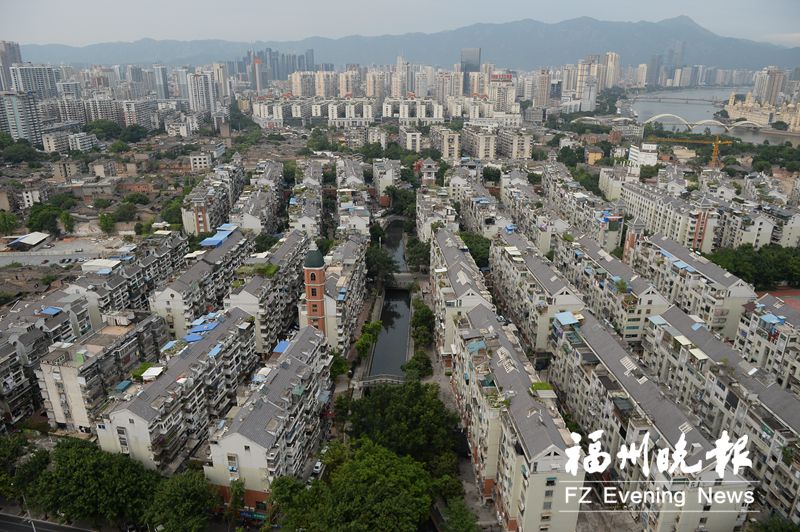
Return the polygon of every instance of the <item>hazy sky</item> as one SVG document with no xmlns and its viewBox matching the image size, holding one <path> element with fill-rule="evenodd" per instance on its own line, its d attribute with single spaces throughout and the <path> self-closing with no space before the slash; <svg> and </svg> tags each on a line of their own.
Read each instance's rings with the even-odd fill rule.
<svg viewBox="0 0 800 532">
<path fill-rule="evenodd" d="M 719 34 L 800 47 L 800 0 L 426 0 L 293 0 L 54 0 L 0 0 L 0 40 L 11 40 L 23 43 L 58 43 L 74 45 L 113 41 L 131 41 L 146 37 L 183 40 L 211 38 L 242 41 L 265 40 L 293 40 L 311 36 L 339 37 L 353 34 L 370 35 L 413 32 L 435 32 L 480 22 L 502 22 L 527 18 L 555 22 L 580 16 L 590 16 L 601 20 L 654 21 L 679 15 L 688 15 L 701 25 Z"/>
</svg>

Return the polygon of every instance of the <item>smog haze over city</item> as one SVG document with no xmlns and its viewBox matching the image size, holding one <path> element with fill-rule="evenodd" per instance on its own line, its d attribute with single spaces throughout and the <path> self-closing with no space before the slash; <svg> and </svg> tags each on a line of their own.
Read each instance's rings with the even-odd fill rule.
<svg viewBox="0 0 800 532">
<path fill-rule="evenodd" d="M 800 20 L 800 4 L 796 0 L 483 2 L 268 2 L 38 0 L 2 2 L 0 12 L 0 530 L 249 531 L 272 530 L 682 532 L 800 532 Z"/>
</svg>

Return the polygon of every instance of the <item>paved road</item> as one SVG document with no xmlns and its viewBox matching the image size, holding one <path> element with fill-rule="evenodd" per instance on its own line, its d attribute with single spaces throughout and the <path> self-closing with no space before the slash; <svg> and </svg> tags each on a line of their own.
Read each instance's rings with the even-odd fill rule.
<svg viewBox="0 0 800 532">
<path fill-rule="evenodd" d="M 47 265 L 58 264 L 61 259 L 66 258 L 71 258 L 74 264 L 76 258 L 82 257 L 88 259 L 96 258 L 99 254 L 87 253 L 66 254 L 42 255 L 32 255 L 21 253 L 0 253 L 0 267 L 14 263 L 18 263 L 26 265 L 42 265 L 43 260 L 48 260 Z"/>
<path fill-rule="evenodd" d="M 24 518 L 12 515 L 4 514 L 0 514 L 0 529 L 4 532 L 30 532 L 34 530 L 30 522 L 27 522 Z M 64 532 L 87 531 L 91 529 L 88 529 L 61 525 L 44 521 L 35 520 L 33 523 L 37 532 Z"/>
</svg>

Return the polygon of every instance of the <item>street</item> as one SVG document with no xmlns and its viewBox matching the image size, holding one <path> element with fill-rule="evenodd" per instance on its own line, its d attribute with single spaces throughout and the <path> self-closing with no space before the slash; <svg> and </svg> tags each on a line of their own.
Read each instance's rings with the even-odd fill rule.
<svg viewBox="0 0 800 532">
<path fill-rule="evenodd" d="M 32 524 L 23 517 L 8 514 L 0 513 L 0 529 L 4 532 L 29 532 L 34 530 Z M 81 528 L 51 523 L 46 521 L 35 520 L 33 524 L 37 532 L 66 532 L 82 530 L 90 530 L 92 529 Z"/>
</svg>

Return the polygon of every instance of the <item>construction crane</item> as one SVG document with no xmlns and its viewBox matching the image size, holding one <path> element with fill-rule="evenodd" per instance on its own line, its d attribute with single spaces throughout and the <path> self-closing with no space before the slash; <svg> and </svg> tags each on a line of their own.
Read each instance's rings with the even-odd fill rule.
<svg viewBox="0 0 800 532">
<path fill-rule="evenodd" d="M 655 137 L 647 139 L 647 142 L 672 143 L 701 144 L 713 144 L 713 149 L 710 163 L 710 167 L 717 168 L 721 166 L 719 159 L 719 146 L 733 144 L 733 142 L 729 140 L 721 140 L 718 134 L 714 140 L 693 139 L 685 138 L 655 138 Z"/>
</svg>

